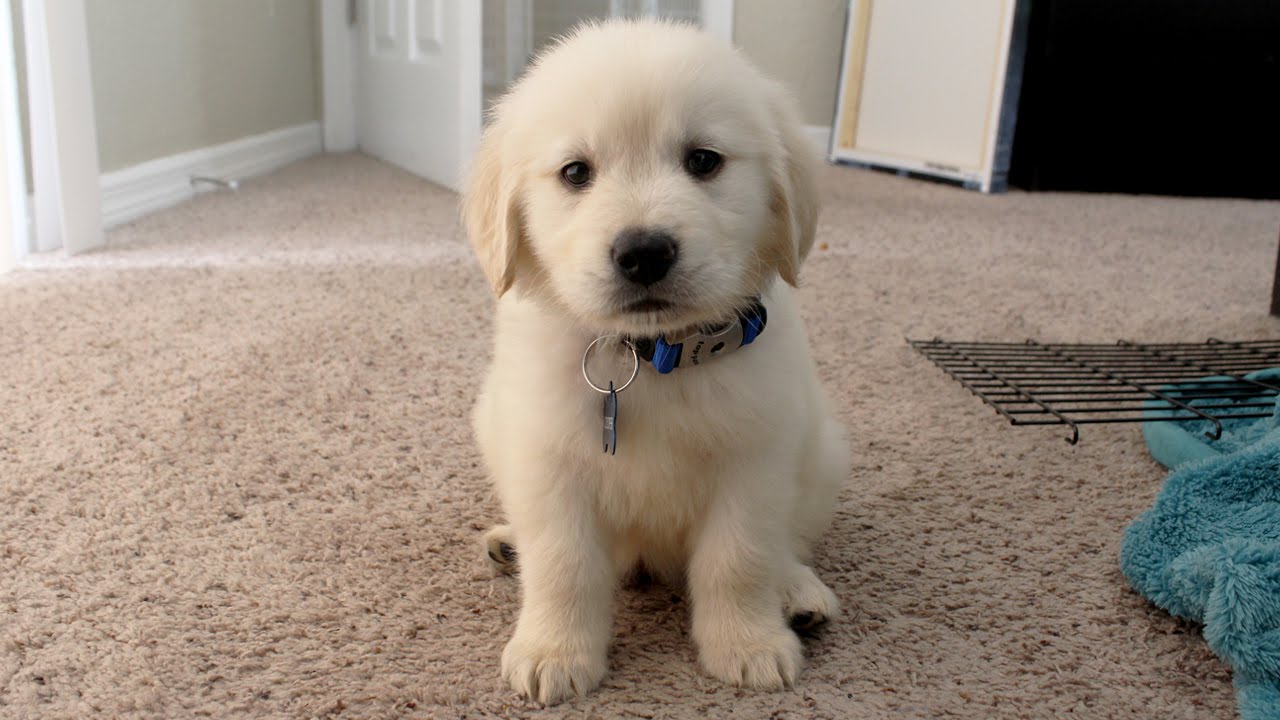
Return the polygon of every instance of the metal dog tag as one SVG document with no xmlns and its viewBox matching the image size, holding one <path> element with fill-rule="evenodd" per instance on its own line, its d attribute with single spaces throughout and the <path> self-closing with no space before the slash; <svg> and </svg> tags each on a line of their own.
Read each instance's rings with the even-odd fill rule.
<svg viewBox="0 0 1280 720">
<path fill-rule="evenodd" d="M 603 440 L 604 452 L 612 455 L 616 454 L 617 444 L 617 421 L 618 409 L 617 392 L 612 381 L 610 382 L 608 392 L 605 396 L 603 404 Z"/>
<path fill-rule="evenodd" d="M 593 348 L 603 340 L 615 338 L 617 336 L 603 336 L 595 339 L 587 346 L 582 359 L 582 370 L 583 378 L 591 389 L 605 395 L 602 414 L 603 418 L 603 440 L 604 452 L 611 455 L 616 454 L 617 438 L 618 394 L 629 387 L 636 378 L 639 370 L 639 359 L 634 345 L 625 339 L 620 340 L 631 356 L 632 366 L 630 377 L 618 387 L 611 379 L 606 388 L 593 382 L 588 371 L 588 365 Z"/>
<path fill-rule="evenodd" d="M 725 352 L 731 352 L 743 345 L 744 331 L 741 322 L 733 322 L 724 327 L 705 333 L 699 333 L 686 338 L 682 342 L 688 354 L 688 360 L 691 365 L 698 365 Z"/>
</svg>

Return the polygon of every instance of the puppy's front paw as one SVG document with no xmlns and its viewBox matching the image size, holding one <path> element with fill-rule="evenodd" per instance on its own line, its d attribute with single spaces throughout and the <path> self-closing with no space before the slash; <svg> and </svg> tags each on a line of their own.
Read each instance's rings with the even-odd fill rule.
<svg viewBox="0 0 1280 720">
<path fill-rule="evenodd" d="M 524 639 L 518 631 L 505 648 L 502 659 L 503 678 L 518 692 L 545 705 L 554 705 L 573 696 L 581 696 L 598 686 L 607 671 L 605 653 L 593 653 L 575 648 L 566 644 Z"/>
<path fill-rule="evenodd" d="M 798 637 L 779 622 L 777 627 L 767 631 L 723 636 L 701 643 L 700 660 L 707 672 L 729 684 L 756 689 L 775 690 L 792 685 L 798 676 L 802 661 L 801 645 Z"/>
</svg>

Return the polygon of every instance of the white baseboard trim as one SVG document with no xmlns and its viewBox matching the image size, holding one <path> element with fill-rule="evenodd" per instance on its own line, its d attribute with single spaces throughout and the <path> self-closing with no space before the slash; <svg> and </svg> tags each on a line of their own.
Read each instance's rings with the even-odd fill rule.
<svg viewBox="0 0 1280 720">
<path fill-rule="evenodd" d="M 264 174 L 295 161 L 323 152 L 322 124 L 313 122 L 240 139 L 227 143 L 164 157 L 101 175 L 102 206 L 104 227 L 110 228 L 190 199 L 198 193 L 214 189 L 207 185 L 192 187 L 190 176 L 197 175 L 237 181 Z"/>
<path fill-rule="evenodd" d="M 822 157 L 825 158 L 830 154 L 830 148 L 831 126 L 805 125 L 804 130 L 818 149 Z"/>
</svg>

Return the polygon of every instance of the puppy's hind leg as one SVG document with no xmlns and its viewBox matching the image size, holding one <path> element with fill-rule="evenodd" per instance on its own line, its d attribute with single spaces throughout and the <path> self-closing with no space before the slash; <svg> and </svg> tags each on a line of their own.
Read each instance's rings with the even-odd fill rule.
<svg viewBox="0 0 1280 720">
<path fill-rule="evenodd" d="M 791 549 L 799 563 L 808 564 L 812 556 L 814 546 L 830 526 L 839 494 L 850 474 L 851 460 L 848 445 L 838 424 L 827 413 L 821 417 L 810 436 L 808 448 L 799 472 L 797 500 L 791 520 Z"/>
<path fill-rule="evenodd" d="M 784 613 L 793 629 L 800 632 L 812 630 L 828 621 L 838 619 L 840 613 L 837 597 L 816 575 L 810 567 L 794 560 L 783 570 L 781 589 Z"/>
<path fill-rule="evenodd" d="M 512 531 L 510 525 L 495 525 L 482 536 L 482 544 L 484 548 L 485 558 L 494 574 L 513 574 L 517 569 L 516 561 L 517 557 Z"/>
</svg>

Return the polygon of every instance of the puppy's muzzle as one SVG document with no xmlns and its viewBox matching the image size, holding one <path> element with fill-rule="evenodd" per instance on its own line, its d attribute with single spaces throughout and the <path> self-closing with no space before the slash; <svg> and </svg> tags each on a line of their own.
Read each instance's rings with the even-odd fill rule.
<svg viewBox="0 0 1280 720">
<path fill-rule="evenodd" d="M 612 246 L 611 257 L 619 274 L 628 282 L 645 287 L 652 286 L 666 277 L 678 259 L 678 243 L 667 231 L 638 228 L 629 228 L 618 234 Z"/>
</svg>

